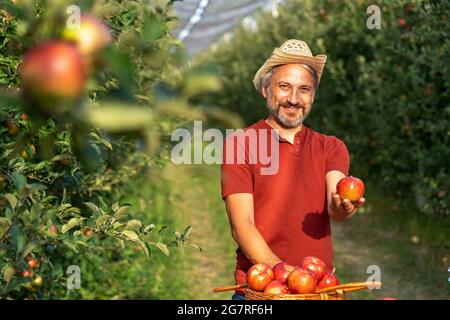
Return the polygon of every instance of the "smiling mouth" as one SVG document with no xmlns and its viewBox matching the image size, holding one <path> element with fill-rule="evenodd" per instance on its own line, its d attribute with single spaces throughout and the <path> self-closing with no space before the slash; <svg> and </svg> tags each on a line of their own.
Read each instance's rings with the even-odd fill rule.
<svg viewBox="0 0 450 320">
<path fill-rule="evenodd" d="M 281 107 L 283 107 L 287 109 L 300 109 L 303 107 L 290 105 L 289 106 L 287 105 L 281 105 Z"/>
<path fill-rule="evenodd" d="M 292 111 L 297 112 L 297 111 L 302 109 L 301 107 L 291 106 L 283 106 L 285 105 L 281 106 L 286 110 L 288 111 Z"/>
</svg>

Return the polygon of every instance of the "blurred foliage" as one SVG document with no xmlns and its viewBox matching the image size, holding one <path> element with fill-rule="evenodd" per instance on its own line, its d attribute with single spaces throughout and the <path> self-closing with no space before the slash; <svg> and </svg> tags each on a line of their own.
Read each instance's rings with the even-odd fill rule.
<svg viewBox="0 0 450 320">
<path fill-rule="evenodd" d="M 217 80 L 210 74 L 189 69 L 180 43 L 169 35 L 175 19 L 171 14 L 171 1 L 144 1 L 94 0 L 72 1 L 22 0 L 18 1 L 1 1 L 0 9 L 0 297 L 18 299 L 152 297 L 150 292 L 122 293 L 132 287 L 121 287 L 126 265 L 137 273 L 147 269 L 145 290 L 150 290 L 160 275 L 156 267 L 153 275 L 142 261 L 132 267 L 129 259 L 135 259 L 136 254 L 150 258 L 153 250 L 169 255 L 172 248 L 183 246 L 199 248 L 188 241 L 190 225 L 179 232 L 167 226 L 171 219 L 159 219 L 155 214 L 168 214 L 169 204 L 156 208 L 146 205 L 146 212 L 118 200 L 123 198 L 129 184 L 143 177 L 154 187 L 155 196 L 169 197 L 169 192 L 156 187 L 164 183 L 158 173 L 168 160 L 168 141 L 172 130 L 193 120 L 207 119 L 208 111 L 193 107 L 190 98 L 220 88 Z M 69 5 L 78 5 L 82 12 L 95 16 L 107 25 L 114 42 L 91 56 L 83 57 L 88 73 L 85 92 L 64 112 L 52 114 L 41 108 L 24 94 L 19 72 L 23 56 L 31 48 L 48 41 L 61 41 Z M 83 290 L 68 290 L 66 268 L 71 265 L 81 266 Z M 229 114 L 215 111 L 214 121 L 226 120 Z M 29 261 L 35 259 L 38 268 L 30 269 Z M 35 283 L 41 275 L 44 284 Z M 28 270 L 32 275 L 23 275 Z M 106 286 L 97 286 L 105 281 Z"/>
<path fill-rule="evenodd" d="M 197 63 L 207 65 L 214 63 L 219 64 L 223 90 L 203 97 L 203 103 L 213 103 L 239 113 L 249 125 L 266 116 L 265 100 L 254 89 L 252 81 L 255 73 L 268 57 L 274 48 L 290 38 L 306 40 L 314 55 L 324 53 L 329 57 L 314 104 L 312 115 L 307 119 L 306 124 L 324 133 L 334 135 L 345 141 L 349 148 L 352 160 L 352 174 L 377 183 L 388 193 L 406 199 L 413 199 L 422 213 L 444 215 L 450 215 L 449 179 L 450 140 L 450 54 L 450 3 L 444 0 L 436 1 L 412 0 L 378 1 L 377 5 L 381 8 L 381 29 L 368 30 L 366 22 L 369 17 L 367 9 L 374 2 L 362 0 L 339 2 L 328 0 L 307 0 L 303 1 L 286 1 L 279 5 L 277 16 L 265 11 L 256 16 L 257 29 L 241 26 L 206 54 L 200 56 Z"/>
</svg>

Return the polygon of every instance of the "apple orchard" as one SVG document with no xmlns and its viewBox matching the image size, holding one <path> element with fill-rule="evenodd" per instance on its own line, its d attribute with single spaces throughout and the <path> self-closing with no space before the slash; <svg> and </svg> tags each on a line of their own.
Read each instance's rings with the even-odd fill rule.
<svg viewBox="0 0 450 320">
<path fill-rule="evenodd" d="M 153 250 L 169 256 L 171 249 L 181 246 L 199 248 L 188 242 L 190 226 L 177 231 L 149 211 L 167 211 L 165 207 L 151 209 L 151 198 L 139 211 L 148 210 L 136 215 L 131 204 L 119 202 L 130 182 L 141 176 L 151 177 L 164 163 L 160 140 L 182 121 L 201 116 L 201 111 L 194 111 L 188 101 L 189 96 L 210 90 L 214 80 L 202 74 L 202 80 L 189 75 L 183 65 L 184 57 L 178 43 L 170 36 L 171 8 L 164 0 L 149 7 L 145 1 L 122 2 L 118 1 L 82 1 L 75 7 L 71 1 L 2 1 L 0 7 L 0 90 L 1 133 L 0 208 L 0 297 L 18 299 L 93 298 L 125 293 L 106 282 L 122 277 L 123 268 L 103 268 L 124 261 L 125 256 L 135 255 L 151 258 Z M 70 266 L 78 266 L 82 276 L 82 290 L 69 290 L 67 286 Z M 148 269 L 140 276 L 148 277 L 148 286 L 158 277 Z M 196 83 L 196 90 L 185 90 L 184 78 Z M 166 88 L 164 97 L 158 96 L 155 86 Z M 149 187 L 156 188 L 156 181 Z"/>
</svg>

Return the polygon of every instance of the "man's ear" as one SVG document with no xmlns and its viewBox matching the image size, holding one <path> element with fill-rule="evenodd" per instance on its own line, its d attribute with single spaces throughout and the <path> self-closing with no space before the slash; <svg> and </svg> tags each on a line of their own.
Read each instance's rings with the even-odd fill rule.
<svg viewBox="0 0 450 320">
<path fill-rule="evenodd" d="M 263 86 L 261 88 L 261 93 L 264 98 L 267 98 L 267 93 L 266 88 L 267 87 Z"/>
</svg>

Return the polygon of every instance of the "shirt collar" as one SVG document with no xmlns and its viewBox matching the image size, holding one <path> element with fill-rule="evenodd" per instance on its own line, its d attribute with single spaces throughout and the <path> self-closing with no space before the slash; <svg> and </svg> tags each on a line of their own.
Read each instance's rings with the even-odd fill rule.
<svg viewBox="0 0 450 320">
<path fill-rule="evenodd" d="M 307 130 L 307 128 L 303 123 L 303 125 L 302 129 L 295 134 L 294 143 L 300 139 L 302 139 L 304 136 Z M 261 119 L 258 123 L 259 127 L 269 129 L 273 129 L 275 130 L 271 125 L 267 123 L 265 119 Z M 290 142 L 286 139 L 282 137 L 275 131 L 279 139 L 279 142 L 285 142 L 290 144 Z"/>
</svg>

